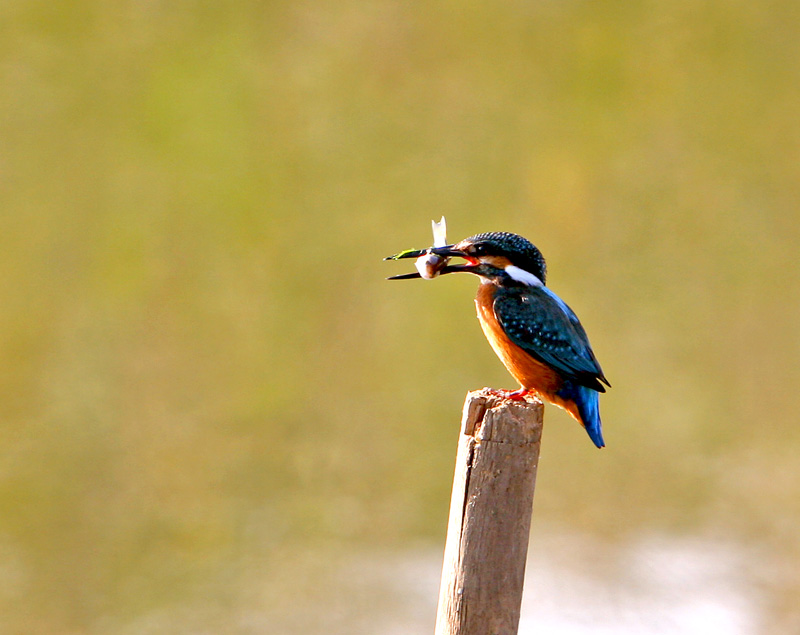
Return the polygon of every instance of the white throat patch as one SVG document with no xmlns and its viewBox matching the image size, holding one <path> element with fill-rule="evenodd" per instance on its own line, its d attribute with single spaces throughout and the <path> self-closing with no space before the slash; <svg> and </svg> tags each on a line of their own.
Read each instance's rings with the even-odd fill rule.
<svg viewBox="0 0 800 635">
<path fill-rule="evenodd" d="M 513 279 L 527 285 L 537 287 L 542 287 L 543 285 L 542 281 L 535 275 L 527 271 L 513 265 L 509 265 L 505 267 L 505 272 Z"/>
</svg>

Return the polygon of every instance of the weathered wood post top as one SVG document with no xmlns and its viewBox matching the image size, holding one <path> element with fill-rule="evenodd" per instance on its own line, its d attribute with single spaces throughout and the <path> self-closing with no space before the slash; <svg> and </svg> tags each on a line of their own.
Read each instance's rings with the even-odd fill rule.
<svg viewBox="0 0 800 635">
<path fill-rule="evenodd" d="M 436 626 L 436 635 L 513 635 L 517 633 L 531 520 L 532 505 L 542 429 L 543 406 L 539 400 L 529 397 L 525 400 L 513 401 L 499 397 L 486 389 L 468 393 L 464 406 L 453 487 Z"/>
</svg>

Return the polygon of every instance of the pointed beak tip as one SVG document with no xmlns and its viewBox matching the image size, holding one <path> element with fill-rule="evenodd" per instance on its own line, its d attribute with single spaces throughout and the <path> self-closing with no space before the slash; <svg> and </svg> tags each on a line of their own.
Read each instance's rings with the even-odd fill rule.
<svg viewBox="0 0 800 635">
<path fill-rule="evenodd" d="M 401 274 L 393 276 L 387 277 L 386 280 L 403 280 L 419 278 L 422 276 L 417 272 L 412 272 L 414 273 Z"/>
</svg>

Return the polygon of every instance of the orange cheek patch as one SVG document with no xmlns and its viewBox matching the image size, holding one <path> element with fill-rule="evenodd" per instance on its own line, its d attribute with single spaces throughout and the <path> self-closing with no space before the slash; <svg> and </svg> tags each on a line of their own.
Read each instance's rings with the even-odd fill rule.
<svg viewBox="0 0 800 635">
<path fill-rule="evenodd" d="M 502 256 L 488 256 L 483 258 L 484 262 L 494 267 L 502 270 L 511 265 L 511 261 L 507 258 Z"/>
</svg>

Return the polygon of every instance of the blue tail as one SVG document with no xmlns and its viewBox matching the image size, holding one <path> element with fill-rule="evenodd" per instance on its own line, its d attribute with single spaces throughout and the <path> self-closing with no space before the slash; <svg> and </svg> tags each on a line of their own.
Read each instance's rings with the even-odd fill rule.
<svg viewBox="0 0 800 635">
<path fill-rule="evenodd" d="M 573 401 L 576 404 L 587 433 L 598 448 L 601 448 L 605 446 L 602 434 L 602 427 L 599 410 L 599 393 L 593 389 L 568 382 L 555 394 L 564 399 Z"/>
</svg>

